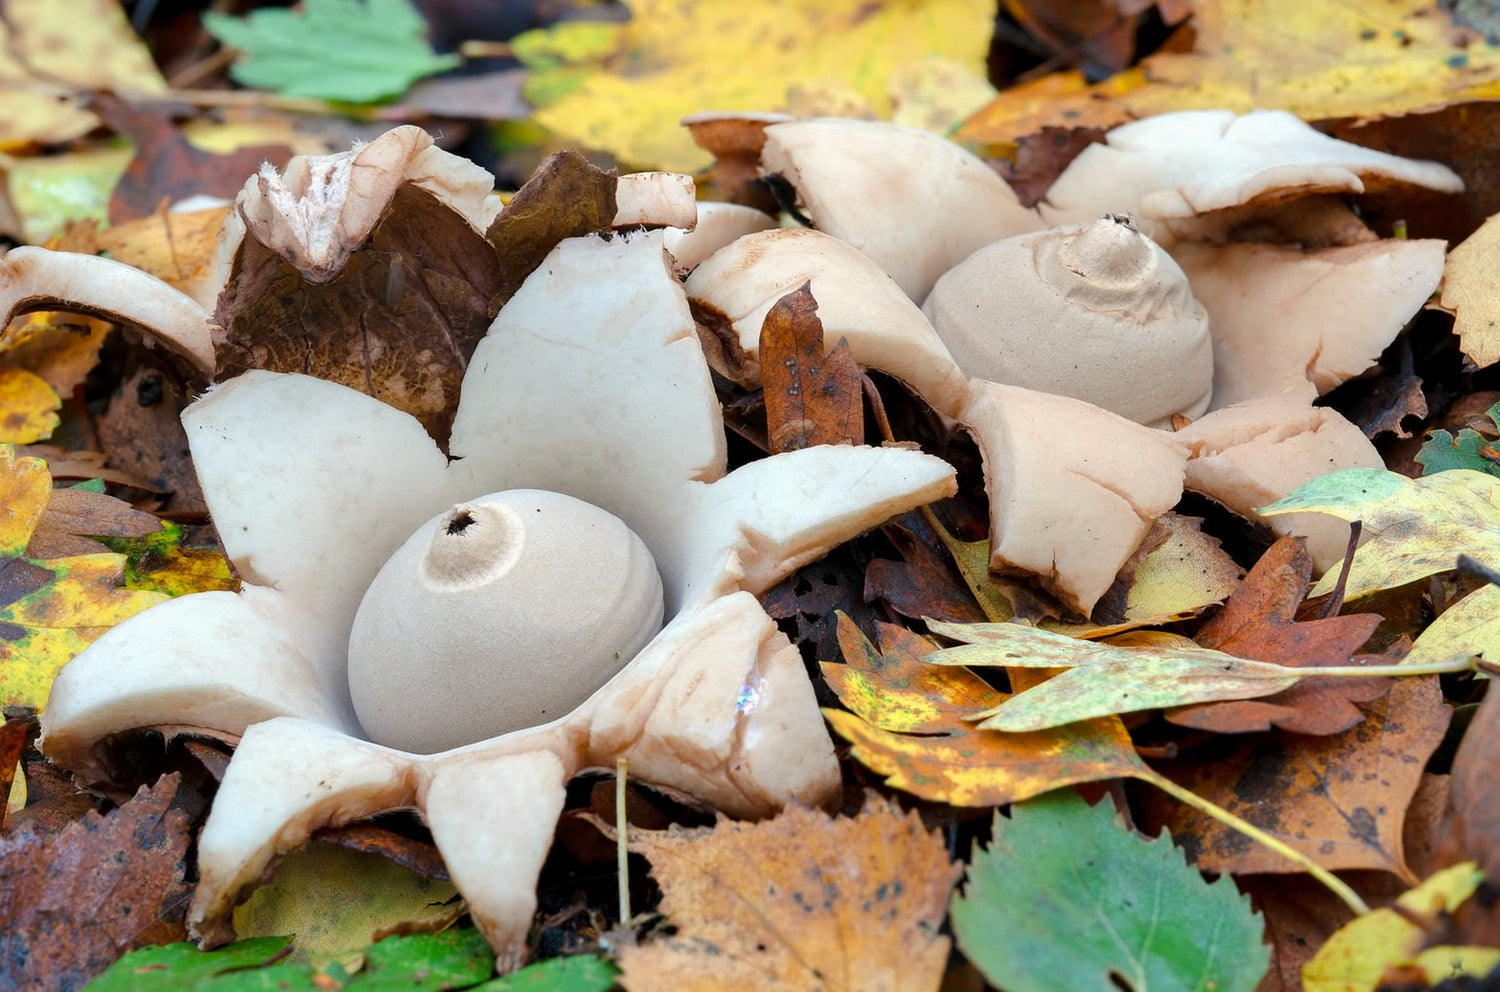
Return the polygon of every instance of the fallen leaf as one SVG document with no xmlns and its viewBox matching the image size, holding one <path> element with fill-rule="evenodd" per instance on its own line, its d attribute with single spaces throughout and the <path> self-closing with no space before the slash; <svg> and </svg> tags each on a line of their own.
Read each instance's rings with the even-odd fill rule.
<svg viewBox="0 0 1500 992">
<path fill-rule="evenodd" d="M 842 617 L 839 631 L 845 665 L 822 664 L 823 674 L 849 711 L 823 710 L 833 729 L 853 744 L 852 757 L 886 778 L 885 783 L 921 797 L 959 806 L 992 806 L 1027 799 L 1067 785 L 1132 776 L 1145 770 L 1118 718 L 1110 717 L 1037 733 L 1007 734 L 977 729 L 968 717 L 976 711 L 992 708 L 1007 697 L 963 667 L 934 666 L 923 661 L 938 645 L 897 625 L 880 624 L 881 649 L 874 648 L 852 622 Z"/>
<path fill-rule="evenodd" d="M 1416 962 L 1428 934 L 1413 918 L 1436 921 L 1440 913 L 1451 913 L 1473 896 L 1485 875 L 1470 862 L 1441 870 L 1395 901 L 1405 912 L 1382 908 L 1349 923 L 1329 938 L 1302 970 L 1304 992 L 1374 992 L 1388 969 Z M 1490 948 L 1478 971 L 1463 967 L 1429 976 L 1431 981 L 1466 975 L 1479 979 L 1500 963 L 1500 950 Z M 1450 947 L 1448 957 L 1457 958 Z"/>
<path fill-rule="evenodd" d="M 91 131 L 99 122 L 81 106 L 82 98 L 91 91 L 105 90 L 146 94 L 163 93 L 168 89 L 143 41 L 131 27 L 121 5 L 115 0 L 87 0 L 61 5 L 39 0 L 8 0 L 0 14 L 0 84 L 6 91 L 5 113 L 0 116 L 0 147 L 63 143 Z"/>
<path fill-rule="evenodd" d="M 241 941 L 206 952 L 191 943 L 175 943 L 135 950 L 123 956 L 89 984 L 89 992 L 145 992 L 152 982 L 160 989 L 162 981 L 171 982 L 174 989 L 191 990 L 224 973 L 262 967 L 281 958 L 291 938 L 278 936 Z"/>
<path fill-rule="evenodd" d="M 225 206 L 186 212 L 158 211 L 131 221 L 111 224 L 102 231 L 92 219 L 74 223 L 49 245 L 55 250 L 103 254 L 146 272 L 191 295 L 194 285 L 206 279 L 217 264 L 217 239 L 225 219 L 233 207 Z"/>
<path fill-rule="evenodd" d="M 838 637 L 839 614 L 848 614 L 861 624 L 874 623 L 880 614 L 863 600 L 862 590 L 863 577 L 860 560 L 848 550 L 841 550 L 798 570 L 762 595 L 762 605 L 773 619 L 790 622 L 789 637 L 804 650 L 811 649 L 814 658 L 820 661 L 837 660 L 840 656 Z"/>
<path fill-rule="evenodd" d="M 995 813 L 991 845 L 972 856 L 963 893 L 953 898 L 952 921 L 958 945 L 994 986 L 1012 992 L 1129 989 L 1156 992 L 1252 992 L 1269 964 L 1269 951 L 1262 942 L 1263 923 L 1229 877 L 1207 883 L 1166 834 L 1150 841 L 1127 830 L 1108 800 L 1091 807 L 1076 793 L 1064 790 L 1013 805 L 1009 819 Z"/>
<path fill-rule="evenodd" d="M 29 739 L 35 735 L 36 723 L 34 718 L 5 719 L 0 725 L 0 834 L 7 825 L 9 818 L 7 814 L 24 807 L 25 775 L 18 776 L 22 753 Z M 15 802 L 18 785 L 21 793 L 20 802 Z"/>
<path fill-rule="evenodd" d="M 167 598 L 161 594 L 120 588 L 125 558 L 108 552 L 34 561 L 24 556 L 31 537 L 49 502 L 52 482 L 44 461 L 32 458 L 15 458 L 10 446 L 0 446 L 0 545 L 0 699 L 0 705 L 42 709 L 58 669 L 113 625 Z"/>
<path fill-rule="evenodd" d="M 189 835 L 187 814 L 169 808 L 180 781 L 175 772 L 138 791 L 134 798 L 104 816 L 91 812 L 49 841 L 39 838 L 26 826 L 0 838 L 0 985 L 9 989 L 45 992 L 79 987 L 126 950 L 180 938 L 191 888 L 184 880 Z"/>
<path fill-rule="evenodd" d="M 1202 626 L 1195 637 L 1197 644 L 1241 657 L 1298 667 L 1359 664 L 1354 655 L 1383 620 L 1376 614 L 1345 615 L 1298 622 L 1295 618 L 1310 582 L 1314 563 L 1303 541 L 1284 536 L 1265 552 L 1221 611 Z M 1388 679 L 1308 679 L 1265 699 L 1210 704 L 1171 711 L 1164 715 L 1171 723 L 1215 733 L 1245 733 L 1268 730 L 1273 726 L 1296 733 L 1322 735 L 1344 732 L 1364 719 L 1364 713 L 1352 704 L 1370 702 L 1389 690 Z"/>
<path fill-rule="evenodd" d="M 1344 409 L 1347 418 L 1361 428 L 1366 437 L 1373 440 L 1386 432 L 1402 439 L 1412 437 L 1412 432 L 1404 425 L 1410 420 L 1422 421 L 1427 418 L 1429 411 L 1422 379 L 1408 369 L 1399 368 L 1393 371 L 1385 370 L 1367 380 L 1355 380 L 1362 393 L 1357 400 Z"/>
<path fill-rule="evenodd" d="M 0 349 L 10 363 L 33 373 L 45 381 L 62 396 L 70 396 L 81 385 L 97 363 L 99 353 L 113 325 L 106 321 L 85 315 L 46 311 L 36 311 L 17 318 L 0 335 Z"/>
<path fill-rule="evenodd" d="M 1454 469 L 1469 469 L 1500 477 L 1500 410 L 1500 403 L 1496 403 L 1485 414 L 1495 429 L 1483 433 L 1473 428 L 1461 428 L 1456 436 L 1445 429 L 1434 429 L 1414 459 L 1423 466 L 1423 476 Z"/>
<path fill-rule="evenodd" d="M 1361 521 L 1367 540 L 1356 550 L 1345 586 L 1345 598 L 1352 599 L 1452 569 L 1460 552 L 1482 561 L 1500 561 L 1500 478 L 1460 468 L 1413 480 L 1392 472 L 1376 469 L 1349 469 L 1320 476 L 1258 512 L 1264 516 L 1307 511 L 1321 512 L 1348 521 Z M 1317 597 L 1331 591 L 1339 579 L 1338 570 L 1329 570 L 1311 592 Z"/>
<path fill-rule="evenodd" d="M 575 150 L 563 150 L 544 159 L 491 224 L 485 235 L 499 260 L 500 282 L 488 304 L 493 312 L 509 300 L 554 247 L 564 239 L 609 230 L 617 210 L 615 173 L 598 169 Z"/>
<path fill-rule="evenodd" d="M 979 727 L 1009 732 L 1029 732 L 1105 716 L 1200 703 L 1250 699 L 1279 693 L 1310 677 L 1312 672 L 1287 665 L 1253 660 L 1202 647 L 1187 638 L 1163 632 L 1143 631 L 1118 635 L 1106 642 L 1088 641 L 1018 624 L 950 624 L 933 621 L 928 627 L 936 634 L 968 643 L 934 653 L 928 659 L 936 664 L 1017 669 L 1065 669 L 992 708 L 971 715 L 983 719 Z M 1366 623 L 1365 636 L 1380 621 Z"/>
<path fill-rule="evenodd" d="M 1268 736 L 1221 738 L 1191 751 L 1193 760 L 1162 768 L 1178 784 L 1260 828 L 1328 869 L 1372 868 L 1407 876 L 1401 836 L 1404 816 L 1421 779 L 1424 764 L 1443 738 L 1450 714 L 1434 677 L 1400 678 L 1385 697 L 1369 706 L 1366 720 L 1347 732 L 1323 737 L 1309 737 L 1274 731 Z M 1228 873 L 1289 871 L 1287 860 L 1187 806 L 1153 795 L 1146 800 L 1142 822 L 1153 828 L 1166 826 L 1201 870 Z"/>
<path fill-rule="evenodd" d="M 7 364 L 0 364 L 0 443 L 13 443 L 28 444 L 48 438 L 61 422 L 57 412 L 63 404 L 55 390 L 42 379 L 27 370 Z"/>
<path fill-rule="evenodd" d="M 416 417 L 445 451 L 467 362 L 492 321 L 491 301 L 502 286 L 502 272 L 493 251 L 467 219 L 412 182 L 402 182 L 367 240 L 352 251 L 342 269 L 326 282 L 316 283 L 248 232 L 234 260 L 232 273 L 215 309 L 214 345 L 220 381 L 251 369 L 303 373 L 354 388 Z"/>
<path fill-rule="evenodd" d="M 525 94 L 538 108 L 533 118 L 564 141 L 603 150 L 634 166 L 693 172 L 707 167 L 713 159 L 697 148 L 679 120 L 703 109 L 761 111 L 787 108 L 790 90 L 798 83 L 842 87 L 884 117 L 891 113 L 888 89 L 893 71 L 905 63 L 937 55 L 982 74 L 995 6 L 979 0 L 941 0 L 920 4 L 850 0 L 812 4 L 748 5 L 727 0 L 683 4 L 664 0 L 633 0 L 626 24 L 573 21 L 517 36 L 510 45 L 531 74 Z M 745 38 L 755 38 L 755 58 L 745 57 Z"/>
<path fill-rule="evenodd" d="M 621 984 L 631 990 L 759 988 L 823 990 L 937 990 L 950 953 L 948 939 L 938 934 L 947 899 L 961 868 L 951 863 L 941 837 L 927 832 L 916 812 L 903 814 L 893 803 L 872 795 L 855 818 L 831 818 L 817 811 L 794 807 L 758 825 L 725 821 L 710 830 L 629 833 L 631 849 L 646 856 L 663 893 L 660 911 L 676 926 L 676 935 L 620 950 Z"/>
<path fill-rule="evenodd" d="M 1429 625 L 1418 637 L 1404 660 L 1406 664 L 1438 663 L 1456 659 L 1480 656 L 1492 661 L 1500 661 L 1500 586 L 1486 585 L 1468 594 L 1450 606 Z"/>
<path fill-rule="evenodd" d="M 1045 629 L 1075 637 L 1097 638 L 1144 626 L 1156 626 L 1191 617 L 1233 593 L 1244 570 L 1222 549 L 1219 540 L 1202 532 L 1202 520 L 1169 512 L 1156 519 L 1138 549 L 1125 561 L 1114 583 L 1094 607 L 1092 622 L 1077 625 L 1045 620 L 1038 625 Z"/>
<path fill-rule="evenodd" d="M 54 486 L 44 513 L 32 533 L 26 553 L 31 558 L 54 558 L 112 550 L 91 537 L 144 537 L 162 529 L 162 521 L 153 515 L 136 509 L 122 500 L 83 488 L 58 488 Z"/>
<path fill-rule="evenodd" d="M 1071 0 L 1062 4 L 1051 0 L 1003 0 L 1003 8 L 1043 51 L 1048 59 L 1078 67 L 1097 77 L 1103 77 L 1122 70 L 1133 61 L 1138 24 L 1136 17 L 1123 15 L 1114 0 Z"/>
<path fill-rule="evenodd" d="M 427 931 L 455 917 L 450 903 L 458 894 L 450 882 L 422 877 L 377 854 L 365 853 L 326 843 L 314 843 L 287 855 L 277 864 L 271 883 L 257 887 L 247 901 L 233 909 L 234 932 L 242 937 L 267 937 L 291 932 L 296 938 L 292 959 L 319 965 L 344 958 L 366 946 L 382 932 L 391 932 L 400 926 Z M 487 976 L 493 963 L 486 959 L 480 978 Z"/>
<path fill-rule="evenodd" d="M 94 97 L 90 106 L 112 130 L 131 139 L 135 153 L 111 196 L 108 215 L 111 225 L 148 217 L 167 204 L 195 196 L 212 196 L 232 201 L 244 186 L 246 177 L 252 176 L 266 161 L 281 169 L 291 157 L 291 149 L 283 145 L 247 145 L 227 154 L 210 153 L 192 144 L 174 122 L 172 108 L 167 105 L 133 105 L 106 93 Z"/>
<path fill-rule="evenodd" d="M 1455 314 L 1454 331 L 1459 335 L 1462 351 L 1481 369 L 1500 360 L 1500 313 L 1488 288 L 1494 281 L 1494 269 L 1500 257 L 1500 213 L 1489 218 L 1481 227 L 1448 252 L 1439 302 L 1443 308 Z"/>
<path fill-rule="evenodd" d="M 242 57 L 231 67 L 231 76 L 243 85 L 290 95 L 356 103 L 371 103 L 400 95 L 418 79 L 456 67 L 460 61 L 456 55 L 437 55 L 423 36 L 428 25 L 407 0 L 305 0 L 299 11 L 263 7 L 242 20 L 211 11 L 202 16 L 203 27 L 223 43 L 240 51 Z"/>
<path fill-rule="evenodd" d="M 1284 109 L 1309 119 L 1394 115 L 1463 99 L 1493 97 L 1500 79 L 1500 53 L 1486 44 L 1483 35 L 1457 24 L 1450 9 L 1425 0 L 1393 0 L 1378 10 L 1333 0 L 1193 0 L 1189 52 L 1169 44 L 1131 69 L 1088 87 L 1077 74 L 1049 91 L 1036 87 L 1004 92 L 960 128 L 955 140 L 994 143 L 1011 141 L 1044 125 L 1108 126 L 1166 111 L 1221 108 L 1244 112 L 1253 109 Z"/>
<path fill-rule="evenodd" d="M 102 542 L 110 550 L 125 556 L 125 588 L 144 590 L 175 597 L 192 593 L 215 591 L 239 591 L 240 583 L 221 548 L 182 547 L 183 531 L 179 525 L 169 522 L 145 536 L 109 536 Z"/>
<path fill-rule="evenodd" d="M 864 599 L 869 602 L 883 602 L 900 615 L 913 619 L 928 617 L 955 622 L 977 622 L 987 619 L 940 540 L 917 511 L 911 511 L 885 525 L 882 531 L 904 560 L 899 562 L 883 558 L 872 559 L 865 568 Z"/>
<path fill-rule="evenodd" d="M 861 375 L 845 338 L 825 352 L 823 331 L 809 282 L 805 284 L 778 300 L 767 313 L 760 334 L 759 350 L 762 364 L 768 436 L 773 454 L 824 444 L 862 444 L 864 435 Z"/>
<path fill-rule="evenodd" d="M 1470 721 L 1453 760 L 1449 798 L 1452 815 L 1446 836 L 1439 847 L 1437 862 L 1445 866 L 1472 861 L 1492 880 L 1500 876 L 1500 796 L 1494 786 L 1496 762 L 1500 760 L 1500 695 L 1491 687 Z M 1464 910 L 1454 922 L 1454 928 L 1461 941 L 1492 946 L 1500 945 L 1500 903 L 1489 897 Z"/>
<path fill-rule="evenodd" d="M 90 220 L 100 223 L 107 222 L 109 196 L 133 156 L 130 148 L 114 143 L 77 141 L 64 152 L 42 156 L 16 156 L 0 165 L 0 232 L 20 242 L 43 244 L 73 223 Z M 87 119 L 96 121 L 91 113 Z"/>
<path fill-rule="evenodd" d="M 152 491 L 170 494 L 158 512 L 202 515 L 207 509 L 191 458 L 191 452 L 180 416 L 188 401 L 183 383 L 168 371 L 152 363 L 148 357 L 138 355 L 120 370 L 120 379 L 102 416 L 93 418 L 99 445 L 110 466 L 124 477 L 96 469 L 86 471 L 84 476 L 142 486 Z M 60 460 L 68 470 L 89 469 L 95 458 L 85 453 L 67 452 Z"/>
</svg>

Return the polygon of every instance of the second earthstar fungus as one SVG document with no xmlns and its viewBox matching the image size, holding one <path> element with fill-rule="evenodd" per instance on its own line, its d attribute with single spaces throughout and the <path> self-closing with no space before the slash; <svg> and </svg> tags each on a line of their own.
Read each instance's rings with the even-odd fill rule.
<svg viewBox="0 0 1500 992">
<path fill-rule="evenodd" d="M 505 304 L 467 362 L 446 456 L 417 419 L 353 388 L 300 374 L 252 370 L 221 383 L 189 407 L 183 419 L 205 496 L 243 590 L 185 595 L 112 630 L 64 669 L 43 717 L 46 753 L 88 783 L 108 782 L 108 739 L 143 728 L 239 742 L 199 842 L 199 880 L 189 924 L 207 944 L 230 938 L 230 910 L 276 860 L 320 828 L 394 809 L 419 809 L 475 919 L 506 969 L 521 962 L 535 904 L 535 885 L 572 774 L 625 757 L 634 777 L 692 792 L 733 816 L 761 816 L 792 802 L 818 805 L 838 792 L 839 771 L 799 654 L 760 607 L 755 595 L 832 547 L 898 513 L 955 491 L 952 469 L 937 458 L 897 447 L 822 446 L 769 457 L 727 473 L 724 428 L 685 296 L 658 233 L 564 239 Z M 353 675 L 378 684 L 350 688 L 349 641 L 361 603 L 385 561 L 405 542 L 484 532 L 473 524 L 500 492 L 542 489 L 591 504 L 638 536 L 660 576 L 665 623 L 638 652 L 603 659 L 595 691 L 573 685 L 558 707 L 538 704 L 533 727 L 490 723 L 483 698 L 450 720 L 473 728 L 462 742 L 400 738 L 410 751 L 371 742 L 354 707 L 365 690 L 413 700 L 445 676 L 418 650 L 402 664 Z M 491 658 L 491 689 L 502 699 L 535 693 L 567 649 Z M 602 603 L 589 592 L 589 544 L 558 586 L 578 597 L 558 611 L 558 638 L 585 634 Z"/>
</svg>

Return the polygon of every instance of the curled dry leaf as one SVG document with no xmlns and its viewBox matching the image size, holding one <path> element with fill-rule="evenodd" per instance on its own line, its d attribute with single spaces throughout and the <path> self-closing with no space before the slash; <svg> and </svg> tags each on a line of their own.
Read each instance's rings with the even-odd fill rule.
<svg viewBox="0 0 1500 992">
<path fill-rule="evenodd" d="M 817 811 L 794 807 L 759 825 L 725 821 L 709 831 L 630 832 L 631 848 L 647 857 L 664 894 L 660 910 L 677 927 L 676 935 L 621 950 L 621 981 L 628 990 L 757 988 L 838 992 L 938 989 L 947 963 L 950 940 L 938 934 L 951 888 L 962 868 L 950 862 L 942 838 L 925 830 L 916 812 L 903 814 L 893 802 L 872 795 L 856 818 L 831 818 Z"/>
<path fill-rule="evenodd" d="M 105 816 L 90 812 L 52 839 L 44 841 L 25 826 L 0 841 L 0 985 L 22 992 L 79 988 L 127 949 L 183 939 L 183 917 L 190 890 L 184 879 L 189 835 L 187 814 L 169 807 L 178 787 L 178 775 L 166 776 Z"/>
<path fill-rule="evenodd" d="M 1303 543 L 1293 538 L 1282 538 L 1262 556 L 1224 608 L 1200 628 L 1195 639 L 1200 645 L 1247 658 L 1297 667 L 1347 665 L 1383 619 L 1377 614 L 1346 615 L 1299 622 L 1294 617 L 1310 583 L 1313 562 Z M 1273 726 L 1296 733 L 1324 735 L 1343 732 L 1364 719 L 1364 713 L 1351 704 L 1380 698 L 1390 687 L 1386 679 L 1308 679 L 1265 699 L 1214 703 L 1178 709 L 1165 714 L 1169 722 L 1215 733 L 1243 733 L 1266 730 Z"/>
<path fill-rule="evenodd" d="M 1403 849 L 1403 819 L 1421 780 L 1423 765 L 1444 737 L 1450 712 L 1434 677 L 1400 678 L 1385 697 L 1369 705 L 1367 719 L 1345 733 L 1312 738 L 1274 730 L 1272 737 L 1225 738 L 1193 750 L 1191 762 L 1160 769 L 1179 784 L 1257 826 L 1328 869 L 1371 868 L 1408 876 Z M 1143 823 L 1149 830 L 1165 826 L 1203 870 L 1227 873 L 1289 871 L 1289 862 L 1190 807 L 1154 795 L 1148 798 Z"/>
<path fill-rule="evenodd" d="M 780 299 L 767 314 L 759 337 L 768 433 L 772 453 L 796 450 L 818 444 L 859 444 L 863 442 L 863 397 L 859 370 L 844 339 L 825 351 L 824 335 L 809 281 Z"/>
<path fill-rule="evenodd" d="M 1126 777 L 1145 771 L 1119 719 L 1111 717 L 1029 734 L 1007 734 L 977 729 L 969 718 L 977 710 L 992 708 L 1007 697 L 964 668 L 930 665 L 924 660 L 938 645 L 897 625 L 880 624 L 881 647 L 878 651 L 847 618 L 841 618 L 839 634 L 846 664 L 823 664 L 824 676 L 849 711 L 823 710 L 834 730 L 853 743 L 852 756 L 887 779 L 885 783 L 922 797 L 960 806 L 992 806 L 1030 798 L 1066 785 Z"/>
</svg>

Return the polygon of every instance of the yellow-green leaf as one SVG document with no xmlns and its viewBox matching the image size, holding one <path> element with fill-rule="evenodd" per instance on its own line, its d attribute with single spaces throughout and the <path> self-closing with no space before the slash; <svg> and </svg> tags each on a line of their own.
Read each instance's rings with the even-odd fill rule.
<svg viewBox="0 0 1500 992">
<path fill-rule="evenodd" d="M 1500 661 L 1500 586 L 1485 585 L 1464 597 L 1446 610 L 1423 631 L 1404 660 L 1406 664 L 1438 663 L 1451 660 L 1480 656 L 1492 661 Z"/>
<path fill-rule="evenodd" d="M 734 0 L 631 0 L 631 21 L 608 30 L 565 24 L 516 38 L 512 47 L 532 72 L 526 95 L 539 106 L 534 118 L 566 141 L 606 151 L 631 165 L 691 172 L 706 167 L 713 158 L 697 148 L 679 122 L 686 115 L 706 110 L 776 110 L 788 108 L 788 91 L 796 87 L 856 93 L 881 116 L 890 116 L 893 72 L 932 56 L 944 57 L 982 76 L 995 7 L 984 0 L 783 0 L 748 4 Z"/>
<path fill-rule="evenodd" d="M 1482 563 L 1500 563 L 1500 478 L 1471 470 L 1455 469 L 1416 479 L 1380 469 L 1350 469 L 1318 477 L 1258 512 L 1265 516 L 1308 511 L 1325 513 L 1347 521 L 1362 521 L 1364 540 L 1352 559 L 1344 595 L 1351 599 L 1404 584 L 1454 568 L 1459 553 L 1466 553 Z M 1310 593 L 1315 596 L 1331 592 L 1338 578 L 1337 570 L 1330 570 Z"/>
</svg>

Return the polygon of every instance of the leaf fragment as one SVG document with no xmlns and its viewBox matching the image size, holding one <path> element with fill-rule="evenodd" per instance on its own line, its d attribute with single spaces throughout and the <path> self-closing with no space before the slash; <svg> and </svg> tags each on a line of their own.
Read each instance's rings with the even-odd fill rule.
<svg viewBox="0 0 1500 992">
<path fill-rule="evenodd" d="M 1423 476 L 1454 469 L 1469 469 L 1500 477 L 1500 450 L 1497 446 L 1497 436 L 1500 432 L 1500 403 L 1496 403 L 1484 414 L 1496 428 L 1486 434 L 1469 427 L 1461 428 L 1456 436 L 1446 429 L 1431 430 L 1428 439 L 1414 457 L 1423 467 Z"/>
<path fill-rule="evenodd" d="M 1165 834 L 1151 841 L 1127 831 L 1107 800 L 1091 808 L 1074 792 L 1062 790 L 1012 806 L 1010 819 L 995 813 L 992 844 L 972 857 L 963 893 L 954 898 L 951 915 L 958 944 L 993 985 L 1014 992 L 1112 992 L 1121 988 L 1157 992 L 1252 992 L 1269 965 L 1269 950 L 1262 942 L 1263 922 L 1227 876 L 1209 884 Z"/>
<path fill-rule="evenodd" d="M 57 413 L 63 402 L 54 389 L 44 380 L 28 370 L 7 364 L 0 364 L 0 443 L 30 444 L 48 438 L 61 422 Z"/>
<path fill-rule="evenodd" d="M 766 314 L 760 334 L 759 351 L 762 365 L 768 433 L 772 454 L 797 450 L 819 444 L 861 444 L 864 439 L 861 376 L 845 338 L 825 351 L 823 330 L 809 281 L 777 301 Z"/>
</svg>

